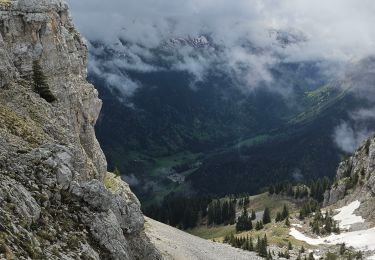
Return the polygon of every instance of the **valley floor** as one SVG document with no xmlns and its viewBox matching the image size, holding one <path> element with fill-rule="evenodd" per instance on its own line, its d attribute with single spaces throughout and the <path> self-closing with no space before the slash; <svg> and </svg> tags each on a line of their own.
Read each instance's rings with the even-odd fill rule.
<svg viewBox="0 0 375 260">
<path fill-rule="evenodd" d="M 262 259 L 254 253 L 234 248 L 229 245 L 211 241 L 200 238 L 189 234 L 146 217 L 146 233 L 153 243 L 158 249 L 166 260 L 202 260 L 200 259 L 209 260 L 215 260 L 219 259 L 224 260 L 231 260 L 235 259 L 237 260 Z"/>
</svg>

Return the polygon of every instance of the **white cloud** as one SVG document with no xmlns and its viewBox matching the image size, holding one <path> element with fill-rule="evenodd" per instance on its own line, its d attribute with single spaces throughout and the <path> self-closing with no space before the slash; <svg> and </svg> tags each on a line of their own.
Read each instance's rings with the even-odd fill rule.
<svg viewBox="0 0 375 260">
<path fill-rule="evenodd" d="M 234 1 L 224 0 L 107 0 L 69 0 L 74 20 L 80 30 L 89 41 L 101 41 L 126 54 L 126 58 L 120 57 L 97 66 L 103 74 L 104 67 L 112 66 L 117 69 L 134 70 L 145 72 L 160 69 L 151 61 L 155 58 L 150 49 L 157 47 L 163 42 L 172 38 L 192 36 L 208 35 L 214 43 L 220 45 L 220 51 L 211 49 L 197 55 L 187 48 L 180 48 L 177 60 L 172 65 L 172 69 L 186 70 L 196 77 L 196 82 L 204 79 L 207 72 L 214 64 L 239 82 L 239 86 L 245 91 L 251 90 L 259 85 L 271 85 L 273 81 L 269 68 L 281 61 L 297 62 L 304 61 L 321 61 L 327 74 L 337 76 L 338 69 L 375 53 L 375 31 L 372 26 L 375 22 L 375 2 L 371 0 L 312 0 L 238 0 Z M 293 44 L 287 45 L 278 43 L 285 35 L 272 34 L 270 30 L 289 32 L 291 36 L 286 35 L 286 39 Z M 133 83 L 123 92 L 136 88 Z M 120 43 L 119 38 L 126 42 L 126 47 Z"/>
<path fill-rule="evenodd" d="M 366 128 L 358 128 L 350 126 L 347 122 L 342 122 L 340 125 L 335 128 L 334 135 L 334 140 L 336 144 L 339 148 L 345 152 L 349 153 L 353 153 L 364 141 L 365 140 L 371 136 L 372 132 Z"/>
<path fill-rule="evenodd" d="M 308 37 L 308 42 L 302 46 L 287 48 L 284 52 L 291 60 L 312 59 L 337 59 L 344 60 L 359 59 L 375 52 L 375 32 L 372 27 L 375 22 L 375 2 L 371 0 L 314 0 L 287 0 L 283 1 L 269 0 L 238 0 L 234 1 L 224 0 L 143 0 L 139 1 L 131 0 L 69 0 L 74 19 L 83 34 L 91 40 L 102 40 L 111 41 L 120 36 L 127 40 L 149 47 L 158 45 L 162 40 L 179 36 L 194 35 L 209 33 L 217 41 L 221 41 L 229 47 L 236 46 L 242 39 L 249 39 L 258 46 L 266 46 L 270 44 L 268 29 L 297 30 L 304 33 Z"/>
</svg>

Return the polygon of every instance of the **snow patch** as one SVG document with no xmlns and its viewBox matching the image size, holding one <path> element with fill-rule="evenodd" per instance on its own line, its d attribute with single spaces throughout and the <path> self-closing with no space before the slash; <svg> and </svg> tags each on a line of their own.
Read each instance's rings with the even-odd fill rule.
<svg viewBox="0 0 375 260">
<path fill-rule="evenodd" d="M 292 227 L 289 234 L 294 237 L 294 238 L 298 240 L 303 241 L 311 245 L 319 245 L 323 243 L 323 241 L 320 237 L 316 238 L 311 238 L 306 236 L 296 229 Z"/>
<path fill-rule="evenodd" d="M 302 225 L 300 224 L 291 224 L 292 226 L 302 228 Z"/>
<path fill-rule="evenodd" d="M 360 216 L 354 215 L 354 211 L 358 209 L 360 206 L 360 202 L 357 200 L 353 202 L 346 206 L 336 210 L 340 212 L 332 218 L 340 223 L 340 228 L 346 229 L 350 229 L 351 225 L 358 223 L 363 223 L 366 221 Z"/>
<path fill-rule="evenodd" d="M 351 246 L 358 250 L 366 251 L 370 251 L 375 250 L 375 228 L 365 230 L 357 231 L 343 233 L 337 235 L 333 234 L 327 237 L 310 238 L 306 236 L 296 229 L 295 228 L 291 228 L 290 234 L 296 239 L 307 243 L 311 245 L 319 245 L 323 244 L 330 245 L 335 245 L 344 243 L 348 246 Z"/>
</svg>

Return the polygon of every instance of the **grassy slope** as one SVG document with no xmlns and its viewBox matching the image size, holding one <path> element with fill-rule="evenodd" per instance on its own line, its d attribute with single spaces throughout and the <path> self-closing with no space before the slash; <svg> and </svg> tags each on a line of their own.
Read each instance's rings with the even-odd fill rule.
<svg viewBox="0 0 375 260">
<path fill-rule="evenodd" d="M 296 209 L 296 204 L 290 200 L 279 197 L 268 196 L 268 193 L 263 193 L 258 195 L 250 197 L 250 203 L 247 208 L 250 213 L 252 209 L 257 212 L 262 212 L 266 206 L 271 209 L 271 217 L 274 219 L 278 211 L 281 211 L 284 205 L 287 205 L 291 212 L 294 212 Z M 235 225 L 221 226 L 209 227 L 205 226 L 200 226 L 196 228 L 189 230 L 189 233 L 208 239 L 221 239 L 225 236 L 235 232 Z M 236 211 L 239 213 L 242 211 L 242 208 L 237 207 Z"/>
<path fill-rule="evenodd" d="M 258 236 L 263 237 L 266 233 L 269 243 L 272 245 L 281 248 L 287 248 L 289 240 L 295 248 L 301 248 L 302 245 L 307 249 L 313 249 L 314 247 L 303 242 L 295 239 L 289 235 L 290 228 L 285 226 L 284 222 L 274 223 L 275 216 L 277 212 L 282 210 L 283 206 L 287 205 L 289 209 L 291 218 L 291 223 L 300 223 L 297 219 L 298 210 L 298 206 L 295 202 L 285 198 L 273 196 L 269 196 L 267 192 L 262 194 L 250 197 L 250 204 L 248 208 L 249 211 L 253 209 L 257 212 L 263 211 L 265 207 L 269 207 L 271 211 L 272 223 L 265 225 L 264 229 L 259 231 L 254 230 L 247 232 L 236 233 L 235 229 L 235 225 L 222 226 L 208 227 L 204 225 L 187 231 L 191 234 L 206 239 L 218 241 L 222 242 L 225 236 L 233 234 L 238 237 L 244 237 L 249 236 L 256 240 Z M 237 212 L 241 212 L 241 208 L 237 208 Z"/>
</svg>

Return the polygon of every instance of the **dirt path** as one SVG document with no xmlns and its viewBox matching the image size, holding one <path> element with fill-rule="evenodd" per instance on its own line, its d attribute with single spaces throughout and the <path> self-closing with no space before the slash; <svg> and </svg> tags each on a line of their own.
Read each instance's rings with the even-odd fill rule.
<svg viewBox="0 0 375 260">
<path fill-rule="evenodd" d="M 151 240 L 163 255 L 166 260 L 220 260 L 238 260 L 261 259 L 253 253 L 237 249 L 225 244 L 217 243 L 197 237 L 148 218 L 146 218 L 146 232 Z"/>
</svg>

